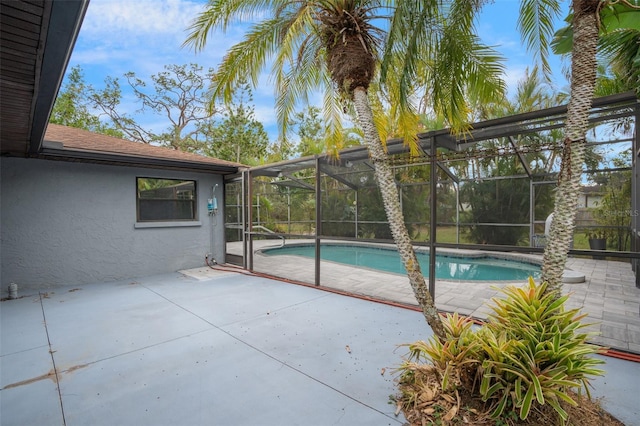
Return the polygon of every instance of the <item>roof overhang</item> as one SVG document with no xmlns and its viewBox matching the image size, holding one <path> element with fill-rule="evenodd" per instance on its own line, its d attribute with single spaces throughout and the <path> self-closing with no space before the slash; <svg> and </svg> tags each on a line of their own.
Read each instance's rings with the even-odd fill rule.
<svg viewBox="0 0 640 426">
<path fill-rule="evenodd" d="M 81 162 L 107 165 L 164 169 L 212 173 L 224 175 L 228 175 L 238 173 L 238 167 L 233 166 L 219 165 L 208 163 L 200 163 L 192 161 L 184 161 L 162 158 L 155 158 L 147 156 L 141 156 L 85 150 L 75 150 L 62 147 L 62 144 L 54 142 L 45 142 L 37 157 L 42 159 L 67 161 L 72 162 Z"/>
<path fill-rule="evenodd" d="M 18 156 L 23 157 L 35 155 L 41 150 L 46 127 L 74 45 L 90 0 L 33 0 L 29 2 L 2 2 L 0 8 L 0 19 L 3 23 L 0 27 L 0 94 L 0 146 L 2 155 Z"/>
</svg>

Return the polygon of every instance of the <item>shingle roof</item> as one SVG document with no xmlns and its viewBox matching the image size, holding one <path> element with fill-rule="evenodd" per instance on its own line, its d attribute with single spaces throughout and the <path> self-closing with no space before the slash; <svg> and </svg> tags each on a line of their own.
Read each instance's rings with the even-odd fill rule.
<svg viewBox="0 0 640 426">
<path fill-rule="evenodd" d="M 44 137 L 45 144 L 43 153 L 46 158 L 54 149 L 58 154 L 66 153 L 71 159 L 76 154 L 92 154 L 92 159 L 98 159 L 103 156 L 112 160 L 119 158 L 129 158 L 128 164 L 133 159 L 137 161 L 142 165 L 151 160 L 156 164 L 158 160 L 203 166 L 207 165 L 228 168 L 238 168 L 247 167 L 241 164 L 195 154 L 180 151 L 165 147 L 159 147 L 95 133 L 80 129 L 54 124 L 49 124 Z M 55 143 L 62 143 L 62 147 Z"/>
</svg>

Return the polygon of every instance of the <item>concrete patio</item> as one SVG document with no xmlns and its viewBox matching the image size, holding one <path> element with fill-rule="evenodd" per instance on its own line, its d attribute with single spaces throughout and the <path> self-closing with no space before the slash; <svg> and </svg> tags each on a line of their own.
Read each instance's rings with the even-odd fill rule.
<svg viewBox="0 0 640 426">
<path fill-rule="evenodd" d="M 0 303 L 1 335 L 1 362 L 0 421 L 1 425 L 284 425 L 401 425 L 403 418 L 395 416 L 388 397 L 395 392 L 392 371 L 406 351 L 397 345 L 429 337 L 430 333 L 419 312 L 263 278 L 202 268 L 193 270 L 120 282 L 59 288 Z M 594 381 L 594 396 L 603 398 L 603 406 L 631 426 L 639 418 L 640 364 L 607 357 L 607 375 Z"/>
</svg>

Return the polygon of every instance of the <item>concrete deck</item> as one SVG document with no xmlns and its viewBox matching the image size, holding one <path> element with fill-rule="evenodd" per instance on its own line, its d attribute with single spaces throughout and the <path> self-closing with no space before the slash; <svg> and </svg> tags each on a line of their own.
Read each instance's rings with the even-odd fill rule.
<svg viewBox="0 0 640 426">
<path fill-rule="evenodd" d="M 402 425 L 404 419 L 394 416 L 394 406 L 387 402 L 395 390 L 392 372 L 406 352 L 397 345 L 429 337 L 430 331 L 419 312 L 263 278 L 205 268 L 121 282 L 60 288 L 0 303 L 0 425 L 221 425 Z M 607 357 L 606 376 L 595 380 L 594 396 L 603 398 L 604 407 L 631 426 L 640 416 L 637 396 L 640 391 L 640 364 Z"/>
<path fill-rule="evenodd" d="M 564 283 L 563 291 L 571 295 L 566 306 L 579 309 L 588 314 L 586 322 L 594 323 L 585 329 L 595 334 L 591 342 L 616 349 L 640 354 L 640 289 L 635 287 L 635 279 L 629 263 L 614 261 L 579 258 L 569 258 L 566 268 L 585 276 L 585 281 L 580 283 Z M 363 295 L 415 305 L 416 301 L 406 276 L 352 267 L 332 262 L 321 261 L 321 285 Z M 524 282 L 460 282 L 437 280 L 436 285 L 436 305 L 440 310 L 468 315 L 484 320 L 490 310 L 487 304 L 492 298 L 501 295 L 496 289 L 512 284 L 524 286 Z M 254 270 L 276 276 L 307 283 L 315 283 L 314 261 L 296 256 L 266 256 L 259 252 L 261 248 L 279 246 L 279 240 L 262 240 L 254 242 Z M 515 259 L 534 259 L 541 263 L 541 256 L 510 253 L 501 253 Z M 227 250 L 231 253 L 242 254 L 241 243 L 229 243 Z M 458 250 L 459 253 L 475 254 L 479 251 Z M 292 240 L 287 245 L 298 242 L 302 243 L 309 242 Z"/>
</svg>

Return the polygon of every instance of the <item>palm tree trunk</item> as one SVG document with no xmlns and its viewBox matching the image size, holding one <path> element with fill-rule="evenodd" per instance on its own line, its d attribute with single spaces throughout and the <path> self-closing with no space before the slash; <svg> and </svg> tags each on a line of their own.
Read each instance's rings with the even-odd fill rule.
<svg viewBox="0 0 640 426">
<path fill-rule="evenodd" d="M 419 264 L 405 224 L 403 215 L 400 205 L 398 191 L 389 162 L 389 158 L 382 144 L 374 123 L 373 116 L 366 89 L 359 87 L 353 91 L 355 107 L 360 125 L 364 133 L 364 142 L 368 149 L 378 183 L 390 228 L 404 266 L 407 272 L 411 287 L 427 322 L 437 337 L 442 341 L 446 338 L 443 325 L 427 286 Z"/>
<path fill-rule="evenodd" d="M 554 214 L 547 246 L 544 253 L 541 279 L 548 283 L 547 292 L 557 291 L 558 295 L 562 287 L 562 276 L 573 236 L 579 191 L 586 144 L 585 140 L 591 103 L 595 88 L 597 67 L 596 52 L 599 31 L 597 18 L 600 0 L 573 0 L 574 16 L 573 24 L 574 30 L 571 69 L 571 95 L 568 107 L 561 167 L 556 192 Z"/>
</svg>

